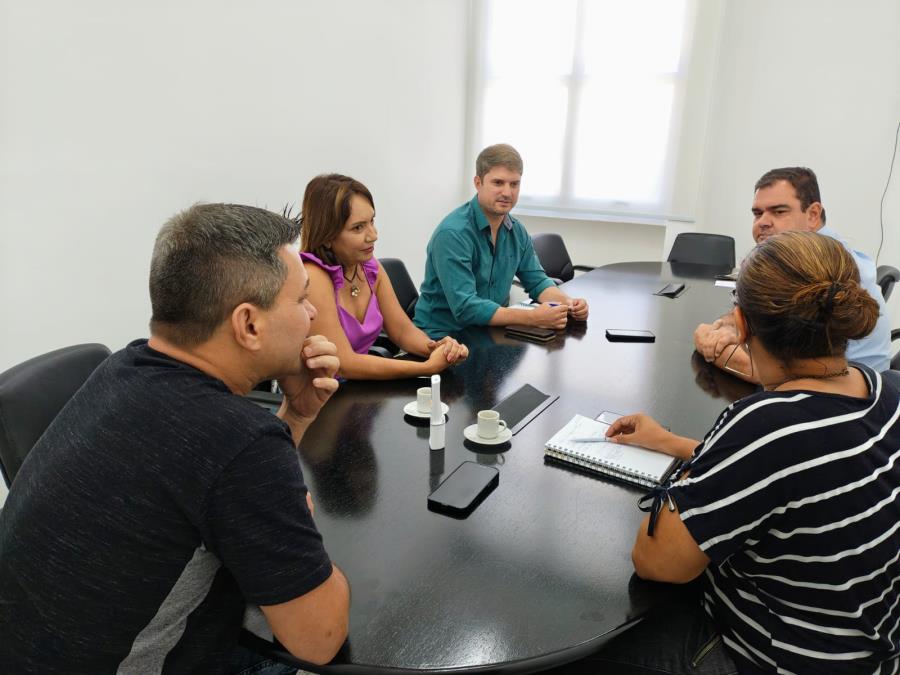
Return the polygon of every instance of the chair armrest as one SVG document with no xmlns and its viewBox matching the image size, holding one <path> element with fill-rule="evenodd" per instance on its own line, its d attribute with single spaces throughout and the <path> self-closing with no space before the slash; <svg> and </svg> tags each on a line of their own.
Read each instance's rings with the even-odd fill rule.
<svg viewBox="0 0 900 675">
<path fill-rule="evenodd" d="M 271 642 L 256 635 L 243 627 L 240 632 L 238 642 L 244 647 L 259 654 L 261 656 L 274 660 L 280 664 L 305 668 L 313 667 L 312 664 L 308 664 L 298 659 L 291 654 L 281 645 L 277 641 Z"/>
<path fill-rule="evenodd" d="M 384 347 L 376 345 L 372 345 L 368 351 L 369 355 L 379 356 L 385 358 L 393 358 L 393 354 L 389 350 Z"/>
</svg>

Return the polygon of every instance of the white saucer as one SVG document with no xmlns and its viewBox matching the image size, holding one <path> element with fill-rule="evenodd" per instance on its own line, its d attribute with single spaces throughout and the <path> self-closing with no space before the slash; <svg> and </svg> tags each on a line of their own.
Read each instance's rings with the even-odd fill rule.
<svg viewBox="0 0 900 675">
<path fill-rule="evenodd" d="M 418 411 L 417 405 L 417 401 L 411 401 L 410 403 L 406 404 L 403 410 L 404 414 L 414 417 L 421 418 L 430 418 L 430 412 L 423 413 Z M 442 411 L 445 416 L 449 412 L 449 406 L 445 402 L 441 402 Z"/>
<path fill-rule="evenodd" d="M 474 443 L 482 445 L 496 445 L 508 442 L 512 436 L 512 431 L 508 428 L 502 429 L 495 438 L 490 439 L 479 436 L 477 432 L 477 423 L 466 427 L 463 432 L 466 439 Z"/>
</svg>

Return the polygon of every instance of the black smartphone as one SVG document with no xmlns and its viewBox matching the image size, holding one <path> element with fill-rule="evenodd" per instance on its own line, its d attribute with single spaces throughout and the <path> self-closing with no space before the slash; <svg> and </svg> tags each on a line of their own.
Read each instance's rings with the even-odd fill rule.
<svg viewBox="0 0 900 675">
<path fill-rule="evenodd" d="M 499 471 L 494 467 L 488 466 L 470 461 L 464 461 L 428 496 L 428 509 L 459 517 L 465 517 L 473 511 L 499 483 Z"/>
<path fill-rule="evenodd" d="M 645 330 L 617 329 L 606 329 L 606 337 L 608 341 L 615 342 L 655 342 L 655 336 L 652 332 Z"/>
<path fill-rule="evenodd" d="M 555 339 L 556 335 L 555 330 L 523 325 L 508 325 L 505 330 L 505 335 L 514 338 L 542 343 L 551 341 Z"/>
<path fill-rule="evenodd" d="M 517 390 L 497 404 L 493 408 L 507 424 L 514 435 L 517 433 L 560 397 L 544 393 L 529 384 L 525 384 Z"/>
<path fill-rule="evenodd" d="M 668 297 L 671 298 L 675 298 L 682 294 L 686 288 L 685 284 L 681 283 L 670 283 L 658 291 L 655 295 Z"/>
</svg>

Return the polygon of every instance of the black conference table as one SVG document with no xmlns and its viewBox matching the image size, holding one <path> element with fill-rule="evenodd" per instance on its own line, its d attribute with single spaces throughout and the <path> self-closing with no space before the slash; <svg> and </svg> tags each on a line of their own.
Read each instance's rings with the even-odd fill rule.
<svg viewBox="0 0 900 675">
<path fill-rule="evenodd" d="M 349 640 L 329 666 L 304 668 L 333 673 L 420 672 L 533 672 L 582 658 L 676 591 L 672 586 L 642 581 L 633 574 L 630 552 L 642 514 L 635 506 L 642 490 L 544 463 L 544 443 L 575 414 L 647 411 L 677 433 L 701 438 L 727 403 L 752 391 L 752 387 L 708 366 L 693 351 L 692 335 L 695 325 L 721 315 L 732 306 L 729 289 L 713 286 L 715 268 L 654 262 L 611 264 L 576 277 L 563 287 L 570 296 L 586 298 L 591 305 L 588 324 L 572 324 L 549 345 L 529 344 L 504 337 L 502 329 L 470 329 L 460 336 L 472 349 L 468 361 L 443 373 L 443 400 L 449 404 L 445 451 L 429 451 L 427 426 L 415 426 L 402 410 L 426 380 L 345 383 L 309 429 L 299 448 L 305 478 L 316 504 L 315 519 L 334 562 L 343 569 L 352 587 Z M 477 410 L 490 408 L 526 383 L 560 398 L 515 435 L 504 453 L 471 445 L 463 436 L 463 428 L 475 422 Z M 499 468 L 499 486 L 464 520 L 428 511 L 427 495 L 465 459 Z M 605 328 L 648 329 L 656 335 L 656 343 L 610 343 L 605 338 Z M 689 286 L 679 298 L 670 299 L 652 294 L 673 279 Z"/>
</svg>

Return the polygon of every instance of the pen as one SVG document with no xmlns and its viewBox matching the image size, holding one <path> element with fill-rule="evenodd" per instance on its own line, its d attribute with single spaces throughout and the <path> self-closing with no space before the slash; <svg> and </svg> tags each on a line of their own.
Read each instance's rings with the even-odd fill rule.
<svg viewBox="0 0 900 675">
<path fill-rule="evenodd" d="M 572 442 L 582 442 L 586 443 L 597 442 L 608 442 L 608 439 L 605 437 L 584 437 L 580 438 L 574 438 L 568 439 Z"/>
</svg>

